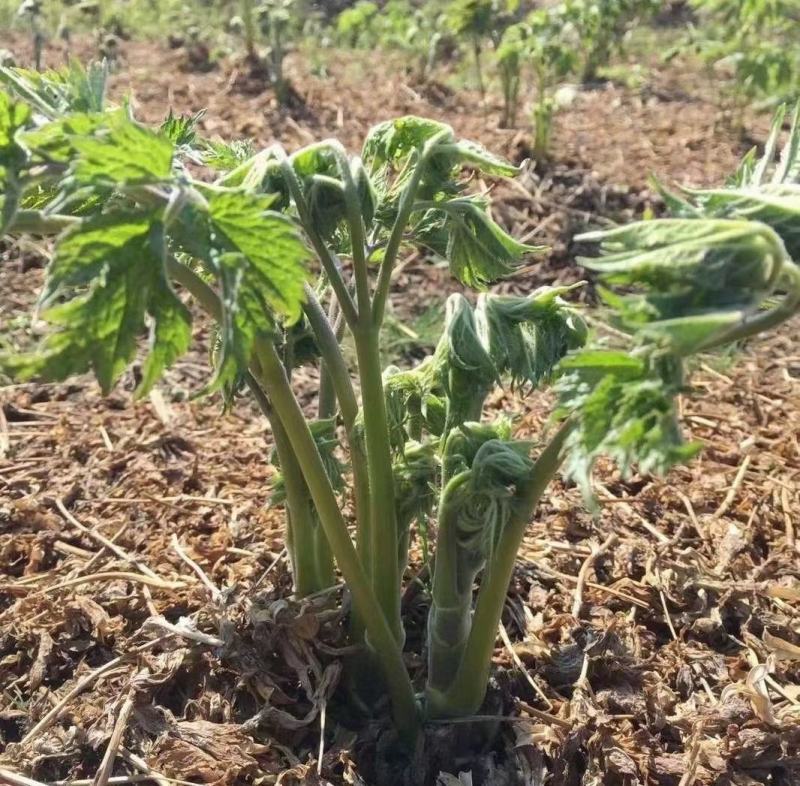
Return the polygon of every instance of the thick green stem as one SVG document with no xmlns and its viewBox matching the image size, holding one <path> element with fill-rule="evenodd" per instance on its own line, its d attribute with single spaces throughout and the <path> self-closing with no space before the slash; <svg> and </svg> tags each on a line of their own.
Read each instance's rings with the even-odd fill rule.
<svg viewBox="0 0 800 786">
<path fill-rule="evenodd" d="M 460 510 L 457 500 L 459 490 L 470 481 L 471 472 L 465 470 L 447 482 L 442 492 L 439 507 L 439 522 L 436 546 L 436 561 L 431 591 L 432 599 L 428 622 L 428 689 L 441 692 L 446 690 L 457 670 L 469 632 L 472 598 L 472 586 L 477 570 L 464 570 L 469 567 L 461 562 L 458 540 L 458 518 Z"/>
<path fill-rule="evenodd" d="M 259 380 L 285 430 L 294 453 L 300 466 L 325 534 L 352 596 L 356 608 L 366 628 L 371 646 L 379 661 L 391 696 L 395 722 L 401 735 L 411 744 L 418 733 L 419 720 L 414 692 L 403 661 L 402 652 L 374 594 L 351 539 L 316 444 L 286 377 L 285 370 L 272 343 L 265 339 L 259 339 L 256 346 Z M 210 287 L 188 268 L 173 260 L 168 261 L 170 275 L 189 290 L 212 316 L 218 319 L 222 311 L 219 299 Z"/>
<path fill-rule="evenodd" d="M 357 353 L 362 395 L 364 428 L 370 495 L 369 535 L 371 542 L 372 585 L 376 596 L 396 640 L 401 643 L 404 637 L 400 609 L 400 579 L 397 568 L 397 554 L 398 542 L 391 451 L 381 367 L 378 328 L 368 327 L 354 333 Z"/>
<path fill-rule="evenodd" d="M 280 419 L 274 415 L 269 418 L 285 487 L 288 543 L 287 549 L 291 559 L 293 580 L 296 596 L 305 597 L 334 585 L 335 581 L 332 556 L 325 535 L 318 522 L 301 469 L 295 457 L 291 443 Z"/>
<path fill-rule="evenodd" d="M 318 256 L 339 304 L 343 317 L 351 330 L 355 327 L 358 317 L 357 309 L 342 275 L 339 261 L 324 241 L 317 231 L 300 182 L 289 159 L 284 157 L 281 163 L 281 170 L 295 204 L 302 225 L 314 249 Z"/>
<path fill-rule="evenodd" d="M 357 541 L 359 556 L 366 571 L 371 575 L 370 498 L 367 460 L 363 442 L 356 426 L 358 403 L 336 333 L 311 287 L 307 287 L 304 310 L 315 336 L 322 357 L 324 373 L 329 377 L 336 394 L 348 438 L 353 476 L 355 512 L 358 524 Z M 323 391 L 319 393 L 322 400 Z"/>
<path fill-rule="evenodd" d="M 370 646 L 377 656 L 382 667 L 392 700 L 395 721 L 401 733 L 409 739 L 416 735 L 418 720 L 414 692 L 403 662 L 401 649 L 373 591 L 355 550 L 317 448 L 300 407 L 286 379 L 285 372 L 275 349 L 269 341 L 258 341 L 257 352 L 263 375 L 260 380 L 285 428 L 295 454 L 300 465 L 324 530 L 368 634 Z"/>
<path fill-rule="evenodd" d="M 314 334 L 326 371 L 329 375 L 338 400 L 345 427 L 349 432 L 352 428 L 358 413 L 358 404 L 350 376 L 337 336 L 312 288 L 308 284 L 305 289 L 306 300 L 304 306 L 304 312 Z"/>
<path fill-rule="evenodd" d="M 503 532 L 481 585 L 469 635 L 460 664 L 448 688 L 444 691 L 429 686 L 427 693 L 427 714 L 432 717 L 453 717 L 474 714 L 479 708 L 485 695 L 492 656 L 506 596 L 523 536 L 540 498 L 561 465 L 563 446 L 575 423 L 568 420 L 559 430 L 538 458 L 529 480 L 518 491 L 518 506 L 508 525 Z"/>
</svg>

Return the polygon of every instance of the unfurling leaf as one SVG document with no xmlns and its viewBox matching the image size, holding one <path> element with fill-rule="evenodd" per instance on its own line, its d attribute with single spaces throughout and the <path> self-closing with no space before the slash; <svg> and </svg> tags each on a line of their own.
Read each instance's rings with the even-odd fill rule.
<svg viewBox="0 0 800 786">
<path fill-rule="evenodd" d="M 694 456 L 701 447 L 695 443 L 685 443 L 681 436 L 673 399 L 683 386 L 680 362 L 677 358 L 656 355 L 640 357 L 617 351 L 587 350 L 567 357 L 560 365 L 561 376 L 555 386 L 560 399 L 557 416 L 573 418 L 575 426 L 566 443 L 566 475 L 577 481 L 588 503 L 592 506 L 591 473 L 598 456 L 604 455 L 614 460 L 625 475 L 636 465 L 644 473 L 664 474 L 669 468 Z"/>
<path fill-rule="evenodd" d="M 452 273 L 461 282 L 478 290 L 511 274 L 520 263 L 524 255 L 541 250 L 537 247 L 526 245 L 514 239 L 491 218 L 486 211 L 486 205 L 474 198 L 448 201 L 444 228 L 448 235 L 446 255 Z"/>
<path fill-rule="evenodd" d="M 618 313 L 624 328 L 634 331 L 649 323 L 685 317 L 698 317 L 708 313 L 732 310 L 751 310 L 758 306 L 776 285 L 786 255 L 781 242 L 771 229 L 763 224 L 742 219 L 667 219 L 641 222 L 618 229 L 584 235 L 580 240 L 601 240 L 604 257 L 581 261 L 584 265 L 600 272 L 603 282 L 624 288 L 625 294 L 605 293 L 606 300 Z"/>
<path fill-rule="evenodd" d="M 511 376 L 512 385 L 528 385 L 535 387 L 549 378 L 558 361 L 569 351 L 583 347 L 587 337 L 587 329 L 583 319 L 575 308 L 571 307 L 559 297 L 575 287 L 544 287 L 525 297 L 489 295 L 480 295 L 476 311 L 476 320 L 481 338 L 498 370 Z"/>
</svg>

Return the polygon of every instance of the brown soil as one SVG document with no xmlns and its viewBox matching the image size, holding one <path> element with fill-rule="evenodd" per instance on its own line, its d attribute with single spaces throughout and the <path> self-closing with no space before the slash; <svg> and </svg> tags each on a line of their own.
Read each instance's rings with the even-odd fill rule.
<svg viewBox="0 0 800 786">
<path fill-rule="evenodd" d="M 142 773 L 196 783 L 460 784 L 512 784 L 669 786 L 800 783 L 800 566 L 797 546 L 800 397 L 795 324 L 776 337 L 747 346 L 731 363 L 712 359 L 697 369 L 693 392 L 681 402 L 687 435 L 707 444 L 702 457 L 663 480 L 637 476 L 624 482 L 610 466 L 601 469 L 603 512 L 596 520 L 584 513 L 578 490 L 555 484 L 530 529 L 503 620 L 509 643 L 498 640 L 493 684 L 481 720 L 428 730 L 425 746 L 409 762 L 394 757 L 382 706 L 371 723 L 343 713 L 343 640 L 338 592 L 300 604 L 290 598 L 280 510 L 269 509 L 269 433 L 246 399 L 224 416 L 216 399 L 191 400 L 206 378 L 207 328 L 198 324 L 198 350 L 173 369 L 149 401 L 132 401 L 133 373 L 106 399 L 89 378 L 66 385 L 16 384 L 0 391 L 0 744 L 1 766 L 44 782 L 94 777 L 117 727 L 122 733 L 113 774 Z M 520 236 L 551 244 L 552 251 L 514 281 L 519 288 L 578 277 L 571 238 L 580 229 L 661 209 L 646 183 L 652 171 L 668 182 L 715 183 L 729 173 L 744 149 L 686 73 L 657 73 L 641 92 L 610 85 L 583 93 L 558 117 L 552 163 L 528 168 L 518 181 L 495 185 L 496 214 Z M 498 129 L 496 106 L 481 107 L 473 94 L 410 83 L 388 58 L 331 55 L 328 79 L 316 78 L 294 61 L 291 75 L 300 101 L 287 113 L 233 64 L 200 75 L 181 70 L 182 52 L 127 41 L 112 93 L 132 92 L 138 117 L 150 121 L 207 107 L 204 132 L 296 147 L 333 133 L 355 150 L 371 123 L 408 112 L 445 119 L 463 134 L 515 159 L 525 156 L 527 131 Z M 0 273 L 0 323 L 20 330 L 42 274 L 40 248 L 6 249 Z M 445 271 L 412 258 L 396 281 L 393 297 L 398 314 L 417 314 L 453 287 Z M 548 399 L 499 398 L 494 403 L 518 415 L 526 432 L 539 433 L 546 419 Z M 425 615 L 424 593 L 409 602 L 408 668 L 421 676 L 418 628 Z M 593 551 L 597 553 L 584 585 L 577 577 Z M 766 122 L 756 118 L 748 131 L 762 139 Z M 213 586 L 206 586 L 186 558 L 195 561 Z M 305 403 L 314 385 L 297 379 Z"/>
</svg>

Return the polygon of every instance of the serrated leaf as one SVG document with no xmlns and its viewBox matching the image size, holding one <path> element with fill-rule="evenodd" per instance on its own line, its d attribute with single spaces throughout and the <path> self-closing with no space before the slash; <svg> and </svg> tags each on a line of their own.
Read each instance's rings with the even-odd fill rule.
<svg viewBox="0 0 800 786">
<path fill-rule="evenodd" d="M 209 216 L 214 228 L 211 241 L 219 247 L 241 254 L 251 265 L 260 282 L 259 287 L 265 300 L 275 312 L 291 321 L 299 317 L 304 299 L 304 285 L 307 278 L 306 264 L 310 254 L 294 223 L 284 215 L 268 210 L 274 200 L 271 195 L 259 195 L 236 191 L 215 193 L 209 199 Z"/>
<path fill-rule="evenodd" d="M 89 113 L 102 111 L 105 103 L 105 92 L 108 70 L 104 63 L 94 63 L 84 68 L 77 60 L 72 60 L 69 65 L 60 69 L 41 72 L 18 68 L 0 68 L 0 79 L 21 98 L 47 117 L 54 118 L 66 113 Z"/>
<path fill-rule="evenodd" d="M 511 375 L 512 386 L 527 385 L 534 388 L 549 379 L 555 366 L 567 352 L 583 346 L 587 336 L 586 324 L 576 310 L 561 300 L 560 295 L 569 291 L 572 287 L 544 287 L 526 297 L 481 295 L 476 310 L 476 322 L 483 345 L 487 347 L 495 365 L 500 372 Z"/>
<path fill-rule="evenodd" d="M 632 328 L 641 323 L 702 313 L 710 310 L 753 307 L 770 291 L 783 262 L 780 241 L 768 227 L 757 222 L 740 219 L 663 219 L 636 223 L 619 229 L 580 236 L 580 240 L 600 240 L 605 257 L 580 261 L 583 265 L 600 272 L 603 282 L 625 288 L 627 294 L 616 299 L 606 298 L 619 312 L 624 324 Z"/>
<path fill-rule="evenodd" d="M 492 153 L 480 144 L 469 140 L 462 139 L 451 146 L 446 146 L 446 150 L 452 149 L 460 162 L 471 166 L 483 173 L 488 175 L 512 177 L 519 174 L 520 169 L 499 156 Z"/>
<path fill-rule="evenodd" d="M 455 278 L 465 285 L 478 289 L 512 274 L 525 255 L 542 249 L 519 242 L 502 229 L 487 213 L 485 205 L 475 198 L 452 200 L 446 205 L 444 228 L 448 235 L 446 255 L 451 271 Z"/>
<path fill-rule="evenodd" d="M 146 363 L 146 384 L 151 386 L 159 373 L 187 347 L 190 336 L 188 313 L 168 284 L 165 274 L 163 225 L 150 215 L 107 214 L 86 221 L 64 235 L 57 246 L 43 298 L 43 318 L 57 328 L 45 337 L 38 351 L 4 358 L 3 366 L 20 379 L 40 377 L 50 380 L 62 380 L 72 375 L 93 370 L 104 392 L 108 392 L 136 354 L 137 341 L 145 326 L 147 314 L 153 319 L 150 357 Z"/>
<path fill-rule="evenodd" d="M 269 210 L 273 197 L 240 191 L 211 192 L 208 200 L 209 210 L 208 249 L 199 251 L 221 283 L 223 314 L 221 329 L 222 345 L 217 373 L 212 389 L 230 382 L 238 372 L 248 369 L 253 344 L 257 336 L 273 333 L 276 317 L 291 322 L 299 317 L 304 297 L 304 285 L 307 276 L 306 267 L 309 253 L 294 224 L 284 216 Z"/>
<path fill-rule="evenodd" d="M 591 487 L 591 477 L 594 464 L 600 456 L 607 456 L 614 460 L 625 476 L 636 466 L 641 472 L 663 474 L 673 465 L 686 461 L 697 453 L 699 445 L 685 443 L 681 436 L 674 404 L 674 397 L 680 390 L 679 375 L 675 375 L 670 364 L 659 364 L 647 358 L 634 358 L 616 351 L 589 350 L 567 357 L 560 367 L 563 375 L 556 384 L 559 400 L 558 416 L 572 416 L 576 427 L 567 439 L 565 474 L 578 482 L 588 503 L 595 508 Z M 669 375 L 662 375 L 661 367 L 671 370 Z"/>
<path fill-rule="evenodd" d="M 791 258 L 800 258 L 800 185 L 792 184 L 782 185 L 768 185 L 757 188 L 708 189 L 690 192 L 699 203 L 712 209 L 714 214 L 734 218 L 744 218 L 768 225 L 781 237 Z"/>
<path fill-rule="evenodd" d="M 363 146 L 362 157 L 365 163 L 373 172 L 388 163 L 398 161 L 415 152 L 420 153 L 426 142 L 438 135 L 442 135 L 445 139 L 450 141 L 454 139 L 452 128 L 444 123 L 414 116 L 407 116 L 381 123 L 370 129 Z"/>
<path fill-rule="evenodd" d="M 155 287 L 148 305 L 148 313 L 152 321 L 150 328 L 149 351 L 142 369 L 142 378 L 136 390 L 137 396 L 144 396 L 150 391 L 166 369 L 187 351 L 191 342 L 191 315 L 188 309 L 176 295 L 167 279 L 165 279 Z"/>
<path fill-rule="evenodd" d="M 171 177 L 174 146 L 171 140 L 139 125 L 135 122 L 118 117 L 105 128 L 101 128 L 92 136 L 75 136 L 70 143 L 79 156 L 72 164 L 72 172 L 78 182 L 88 184 L 139 185 L 163 182 Z"/>
<path fill-rule="evenodd" d="M 197 141 L 197 127 L 199 123 L 205 115 L 205 110 L 201 110 L 195 114 L 189 115 L 186 114 L 175 116 L 171 108 L 169 114 L 160 127 L 160 133 L 172 142 L 175 146 L 189 146 L 194 145 Z"/>
<path fill-rule="evenodd" d="M 59 163 L 67 163 L 74 154 L 73 138 L 92 134 L 110 121 L 114 122 L 115 116 L 123 117 L 120 109 L 110 113 L 77 113 L 62 117 L 33 130 L 20 134 L 19 140 L 36 158 Z"/>
<path fill-rule="evenodd" d="M 0 167 L 14 167 L 19 161 L 21 152 L 16 142 L 15 137 L 17 131 L 25 126 L 31 115 L 30 109 L 23 104 L 15 101 L 5 92 L 0 92 Z"/>
<path fill-rule="evenodd" d="M 30 110 L 24 105 L 15 101 L 6 92 L 0 92 L 0 238 L 4 235 L 6 230 L 13 220 L 23 193 L 18 178 L 19 170 L 25 159 L 25 154 L 16 141 L 16 133 L 26 125 L 30 118 Z"/>
<path fill-rule="evenodd" d="M 738 309 L 651 322 L 641 329 L 642 336 L 653 341 L 679 355 L 686 356 L 696 353 L 706 344 L 736 325 L 744 321 L 746 314 Z"/>
</svg>

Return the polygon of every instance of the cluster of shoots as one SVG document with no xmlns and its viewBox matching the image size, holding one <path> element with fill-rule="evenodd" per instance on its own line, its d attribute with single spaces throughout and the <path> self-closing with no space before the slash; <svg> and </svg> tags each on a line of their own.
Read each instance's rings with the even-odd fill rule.
<svg viewBox="0 0 800 786">
<path fill-rule="evenodd" d="M 534 132 L 534 154 L 541 159 L 549 153 L 553 116 L 556 108 L 555 87 L 570 74 L 578 73 L 583 82 L 596 80 L 600 68 L 606 66 L 615 50 L 621 46 L 626 30 L 634 23 L 655 11 L 659 3 L 649 0 L 564 0 L 564 2 L 533 11 L 524 19 L 506 27 L 498 43 L 495 53 L 503 97 L 502 125 L 509 127 L 516 125 L 519 108 L 521 85 L 533 78 L 534 98 L 531 115 Z"/>
<path fill-rule="evenodd" d="M 733 78 L 733 91 L 724 91 L 723 96 L 730 99 L 730 109 L 734 123 L 740 131 L 743 127 L 743 114 L 747 106 L 755 100 L 796 95 L 797 78 L 800 73 L 800 57 L 795 47 L 798 5 L 794 0 L 751 0 L 733 3 L 726 0 L 690 0 L 701 24 L 690 28 L 683 41 L 674 51 L 688 51 L 700 57 L 706 65 L 709 78 L 716 89 L 720 71 L 732 72 Z"/>
<path fill-rule="evenodd" d="M 291 51 L 298 21 L 298 17 L 295 0 L 262 0 L 258 3 L 254 0 L 240 0 L 241 15 L 233 17 L 229 23 L 229 30 L 242 37 L 247 58 L 253 66 L 266 70 L 269 81 L 280 104 L 286 103 L 290 94 L 290 86 L 285 76 L 284 67 L 285 58 Z"/>
<path fill-rule="evenodd" d="M 335 25 L 335 39 L 340 45 L 352 48 L 373 49 L 377 47 L 389 51 L 398 51 L 406 60 L 410 72 L 423 81 L 430 75 L 435 65 L 446 26 L 446 15 L 436 2 L 416 6 L 405 0 L 390 0 L 381 7 L 371 0 L 361 0 L 338 14 Z"/>
<path fill-rule="evenodd" d="M 7 89 L 0 93 L 0 236 L 52 236 L 53 250 L 37 312 L 50 328 L 37 345 L 12 347 L 2 355 L 2 372 L 17 380 L 62 380 L 91 371 L 107 393 L 134 362 L 141 362 L 137 395 L 145 395 L 191 345 L 192 301 L 217 326 L 207 393 L 252 397 L 270 425 L 279 477 L 272 499 L 286 510 L 286 540 L 297 596 L 310 595 L 341 580 L 352 605 L 350 634 L 364 659 L 377 663 L 397 730 L 411 742 L 426 719 L 465 716 L 478 711 L 486 692 L 497 631 L 520 542 L 543 494 L 560 471 L 580 484 L 590 501 L 592 468 L 599 456 L 610 456 L 624 472 L 664 472 L 698 450 L 682 440 L 674 400 L 686 387 L 686 359 L 775 327 L 799 310 L 800 273 L 792 260 L 799 233 L 797 127 L 777 168 L 771 166 L 779 124 L 764 159 L 747 158 L 731 187 L 668 196 L 678 217 L 640 222 L 583 238 L 598 243 L 603 256 L 587 262 L 603 283 L 599 318 L 614 322 L 613 342 L 590 332 L 572 287 L 542 287 L 520 296 L 492 294 L 486 286 L 511 274 L 534 249 L 512 238 L 491 216 L 487 196 L 470 192 L 470 172 L 512 178 L 517 170 L 444 124 L 411 116 L 373 127 L 357 155 L 329 139 L 289 153 L 274 145 L 258 152 L 203 140 L 191 120 L 171 117 L 159 128 L 144 127 L 124 108 L 104 106 L 101 71 L 36 74 L 3 69 Z M 454 277 L 479 297 L 450 296 L 435 351 L 414 367 L 381 367 L 381 340 L 394 271 L 401 257 L 412 248 L 446 259 Z M 410 676 L 403 659 L 405 628 L 400 596 L 410 577 L 409 544 L 424 525 L 431 542 L 426 674 Z M 487 396 L 501 387 L 529 397 L 553 384 L 558 402 L 550 425 L 520 440 L 511 419 L 486 409 Z M 308 419 L 295 394 L 297 370 L 308 363 L 320 367 L 316 417 Z M 195 178 L 190 161 L 215 171 L 214 180 Z M 341 349 L 346 335 L 356 345 L 354 362 Z"/>
</svg>

